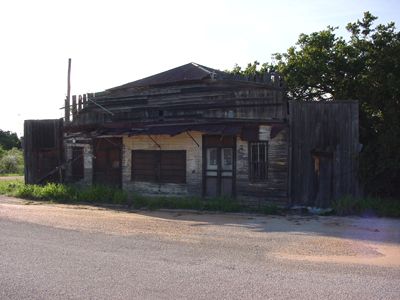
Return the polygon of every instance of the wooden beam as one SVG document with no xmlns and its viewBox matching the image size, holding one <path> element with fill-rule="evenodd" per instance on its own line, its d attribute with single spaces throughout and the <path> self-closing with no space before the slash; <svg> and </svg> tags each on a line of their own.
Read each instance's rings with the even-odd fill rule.
<svg viewBox="0 0 400 300">
<path fill-rule="evenodd" d="M 78 111 L 79 113 L 82 109 L 83 100 L 82 95 L 79 95 L 78 100 Z"/>
<path fill-rule="evenodd" d="M 72 98 L 72 114 L 73 120 L 75 120 L 77 113 L 77 106 L 76 95 L 73 95 Z"/>
<path fill-rule="evenodd" d="M 64 104 L 65 110 L 65 121 L 67 124 L 70 120 L 70 101 L 71 83 L 70 79 L 71 73 L 71 58 L 69 58 L 68 63 L 68 67 L 67 86 L 67 95 L 65 101 L 65 106 Z"/>
<path fill-rule="evenodd" d="M 85 93 L 83 96 L 83 107 L 84 109 L 87 105 L 87 96 Z"/>
</svg>

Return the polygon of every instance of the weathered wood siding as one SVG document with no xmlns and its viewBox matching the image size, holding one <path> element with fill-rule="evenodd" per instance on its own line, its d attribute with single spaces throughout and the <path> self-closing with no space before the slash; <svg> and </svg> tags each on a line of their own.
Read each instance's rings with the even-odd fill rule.
<svg viewBox="0 0 400 300">
<path fill-rule="evenodd" d="M 288 139 L 289 135 L 288 128 L 283 129 L 278 135 L 273 138 L 270 137 L 271 126 L 263 126 L 264 130 L 262 139 L 268 142 L 268 173 L 266 182 L 258 182 L 254 183 L 250 181 L 249 174 L 249 143 L 238 138 L 237 143 L 237 154 L 236 191 L 238 199 L 254 206 L 261 206 L 266 203 L 274 203 L 282 205 L 287 204 L 289 192 L 288 187 L 288 168 L 289 170 Z"/>
<path fill-rule="evenodd" d="M 30 184 L 37 184 L 45 182 L 59 182 L 63 181 L 63 169 L 56 169 L 63 164 L 63 134 L 62 130 L 63 124 L 63 119 L 51 119 L 47 120 L 25 120 L 24 125 L 24 149 L 25 171 L 25 183 Z"/>
<path fill-rule="evenodd" d="M 201 196 L 202 190 L 202 142 L 201 133 L 197 132 L 189 132 L 199 145 L 199 146 L 185 133 L 180 134 L 172 137 L 168 135 L 156 135 L 150 136 L 155 140 L 153 141 L 147 136 L 135 136 L 129 137 L 125 136 L 123 139 L 123 146 L 122 169 L 123 177 L 122 184 L 124 190 L 135 192 L 146 195 L 182 196 L 187 195 Z M 160 183 L 133 181 L 131 177 L 132 150 L 160 150 L 159 144 L 162 150 L 186 150 L 186 183 Z"/>
<path fill-rule="evenodd" d="M 291 177 L 292 203 L 297 204 L 323 207 L 330 206 L 332 201 L 344 195 L 356 195 L 359 190 L 357 175 L 359 147 L 359 126 L 358 101 L 337 101 L 335 102 L 312 102 L 308 103 L 290 102 L 289 104 L 291 139 L 292 159 Z"/>
<path fill-rule="evenodd" d="M 115 121 L 141 121 L 148 122 L 154 120 L 202 119 L 207 120 L 256 120 L 269 121 L 284 120 L 287 116 L 287 103 L 282 94 L 282 89 L 255 83 L 201 81 L 197 83 L 186 83 L 182 85 L 170 85 L 163 87 L 152 87 L 114 92 L 101 92 L 89 97 L 108 111 L 108 112 L 92 102 L 88 103 L 74 118 L 73 125 L 92 124 L 100 124 Z"/>
</svg>

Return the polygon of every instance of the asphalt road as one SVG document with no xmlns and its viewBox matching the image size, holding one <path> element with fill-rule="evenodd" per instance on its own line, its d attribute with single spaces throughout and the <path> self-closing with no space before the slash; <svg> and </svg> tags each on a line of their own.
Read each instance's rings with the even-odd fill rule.
<svg viewBox="0 0 400 300">
<path fill-rule="evenodd" d="M 0 197 L 0 299 L 231 299 L 400 299 L 400 221 L 387 219 L 338 218 L 330 217 L 269 217 L 250 215 L 218 214 L 200 214 L 184 212 L 128 212 L 82 206 L 71 206 L 43 204 L 39 205 L 11 198 Z"/>
</svg>

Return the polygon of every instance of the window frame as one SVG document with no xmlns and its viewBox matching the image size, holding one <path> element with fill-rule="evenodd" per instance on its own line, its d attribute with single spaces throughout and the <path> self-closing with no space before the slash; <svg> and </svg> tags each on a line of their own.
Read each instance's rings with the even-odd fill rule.
<svg viewBox="0 0 400 300">
<path fill-rule="evenodd" d="M 248 142 L 248 177 L 250 182 L 253 183 L 260 183 L 267 182 L 268 178 L 269 154 L 268 149 L 269 151 L 269 145 L 268 141 L 256 141 L 252 142 Z M 264 175 L 263 176 L 257 175 L 255 171 L 254 173 L 253 158 L 253 147 L 254 145 L 258 145 L 258 152 L 257 154 L 258 158 L 256 163 L 260 164 L 260 162 L 264 163 L 263 173 Z M 260 161 L 260 147 L 261 145 L 265 147 L 264 151 L 265 155 L 265 159 L 264 161 Z M 256 172 L 259 174 L 261 174 L 260 170 L 263 170 L 259 167 L 257 167 L 258 171 Z"/>
</svg>

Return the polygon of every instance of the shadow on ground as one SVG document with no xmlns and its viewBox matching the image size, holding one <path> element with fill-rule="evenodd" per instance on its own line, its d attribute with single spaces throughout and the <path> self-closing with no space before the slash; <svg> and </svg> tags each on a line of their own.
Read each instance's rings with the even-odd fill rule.
<svg viewBox="0 0 400 300">
<path fill-rule="evenodd" d="M 220 213 L 175 211 L 171 210 L 153 211 L 138 210 L 133 213 L 169 220 L 194 222 L 190 226 L 200 227 L 207 226 L 219 226 L 240 227 L 259 232 L 289 232 L 295 235 L 302 235 L 311 233 L 315 235 L 336 237 L 341 238 L 348 238 L 367 241 L 396 243 L 400 243 L 400 220 L 396 219 L 384 218 L 343 217 L 335 216 L 302 216 L 298 215 L 276 216 L 272 215 L 268 216 L 253 214 Z"/>
</svg>

